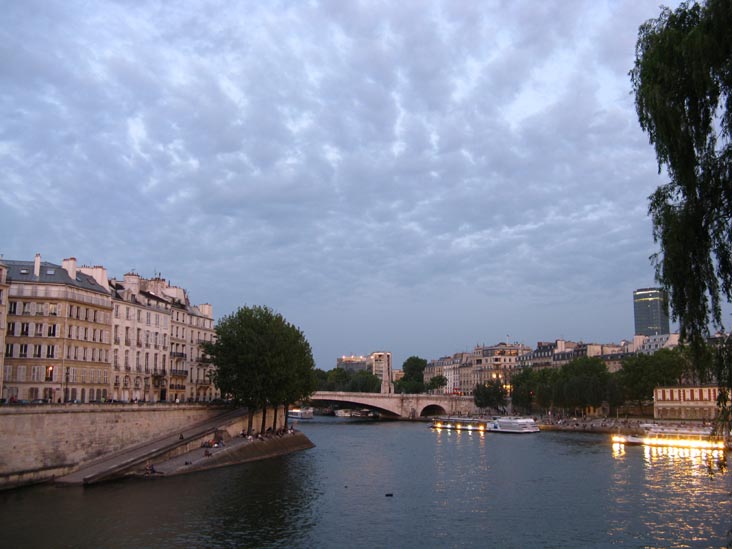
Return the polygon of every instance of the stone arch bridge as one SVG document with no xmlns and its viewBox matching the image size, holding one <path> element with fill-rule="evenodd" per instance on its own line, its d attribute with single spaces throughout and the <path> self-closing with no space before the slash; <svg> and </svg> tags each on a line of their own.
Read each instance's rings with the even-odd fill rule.
<svg viewBox="0 0 732 549">
<path fill-rule="evenodd" d="M 478 413 L 474 403 L 473 397 L 465 396 L 417 394 L 392 394 L 318 391 L 311 395 L 310 402 L 319 403 L 344 404 L 356 408 L 367 408 L 375 410 L 388 417 L 411 419 L 422 417 L 445 415 L 468 415 Z"/>
</svg>

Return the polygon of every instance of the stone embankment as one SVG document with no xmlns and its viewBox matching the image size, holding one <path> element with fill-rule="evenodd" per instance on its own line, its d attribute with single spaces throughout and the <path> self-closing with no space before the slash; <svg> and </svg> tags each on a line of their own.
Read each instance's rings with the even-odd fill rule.
<svg viewBox="0 0 732 549">
<path fill-rule="evenodd" d="M 86 484 L 123 476 L 153 460 L 163 461 L 198 450 L 202 441 L 214 436 L 225 441 L 239 434 L 247 420 L 245 411 L 196 405 L 114 405 L 97 405 L 59 405 L 0 407 L 0 439 L 4 443 L 0 455 L 0 489 L 4 489 L 52 480 L 62 481 L 71 484 Z M 283 444 L 258 445 L 257 449 L 242 450 L 241 462 L 285 453 L 306 446 L 302 436 Z M 269 410 L 265 428 L 283 424 L 281 408 L 278 419 L 274 410 Z M 208 461 L 215 466 L 220 461 L 235 462 L 236 454 L 227 452 L 215 460 Z M 254 417 L 254 425 L 261 425 L 261 415 L 259 411 Z"/>
<path fill-rule="evenodd" d="M 168 459 L 147 462 L 144 468 L 138 468 L 128 474 L 138 476 L 153 477 L 178 475 L 276 457 L 307 449 L 313 448 L 314 444 L 301 432 L 292 430 L 278 435 L 273 435 L 262 438 L 249 438 L 237 436 L 226 441 L 216 442 L 212 439 L 210 443 L 188 452 Z"/>
</svg>

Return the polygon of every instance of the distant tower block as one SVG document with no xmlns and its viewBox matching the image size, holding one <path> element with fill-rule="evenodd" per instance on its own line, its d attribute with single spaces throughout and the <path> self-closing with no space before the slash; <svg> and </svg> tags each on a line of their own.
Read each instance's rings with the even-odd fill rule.
<svg viewBox="0 0 732 549">
<path fill-rule="evenodd" d="M 634 305 L 635 335 L 639 335 L 650 336 L 670 333 L 667 300 L 665 292 L 660 288 L 642 288 L 634 291 L 633 295 Z"/>
</svg>

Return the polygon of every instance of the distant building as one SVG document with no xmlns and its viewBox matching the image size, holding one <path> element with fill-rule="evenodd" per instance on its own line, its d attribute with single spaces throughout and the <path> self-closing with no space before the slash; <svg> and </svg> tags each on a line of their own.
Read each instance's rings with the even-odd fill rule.
<svg viewBox="0 0 732 549">
<path fill-rule="evenodd" d="M 372 364 L 370 358 L 366 356 L 356 355 L 345 356 L 345 355 L 338 358 L 336 366 L 350 372 L 367 371 L 372 371 Z"/>
<path fill-rule="evenodd" d="M 718 390 L 717 386 L 676 386 L 674 387 L 655 387 L 654 392 L 654 418 L 661 419 L 706 420 L 715 420 L 720 412 L 717 406 Z"/>
<path fill-rule="evenodd" d="M 674 333 L 672 334 L 662 334 L 649 336 L 645 337 L 641 343 L 636 347 L 636 352 L 640 354 L 653 354 L 657 351 L 663 349 L 672 349 L 678 346 L 679 342 L 679 333 Z"/>
<path fill-rule="evenodd" d="M 381 394 L 389 394 L 394 392 L 392 380 L 392 356 L 390 352 L 377 351 L 370 354 L 369 356 L 372 366 L 372 373 L 381 380 Z"/>
<path fill-rule="evenodd" d="M 670 333 L 667 300 L 665 292 L 660 288 L 642 288 L 634 291 L 633 295 L 634 307 L 635 333 L 637 335 L 651 336 Z"/>
</svg>

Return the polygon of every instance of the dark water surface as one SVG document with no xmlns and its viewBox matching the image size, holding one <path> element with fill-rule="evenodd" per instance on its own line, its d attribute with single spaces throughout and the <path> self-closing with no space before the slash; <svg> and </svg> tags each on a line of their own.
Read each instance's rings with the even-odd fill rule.
<svg viewBox="0 0 732 549">
<path fill-rule="evenodd" d="M 389 422 L 356 422 L 334 418 L 319 418 L 298 425 L 318 447 L 282 458 L 174 478 L 118 482 L 84 489 L 45 486 L 0 493 L 0 547 L 279 547 L 283 548 L 518 547 L 725 547 L 730 540 L 727 532 L 732 526 L 732 472 L 719 473 L 719 460 L 683 452 L 664 453 L 637 447 L 613 447 L 606 435 L 546 432 L 531 435 L 473 434 L 432 431 L 423 423 Z"/>
</svg>

